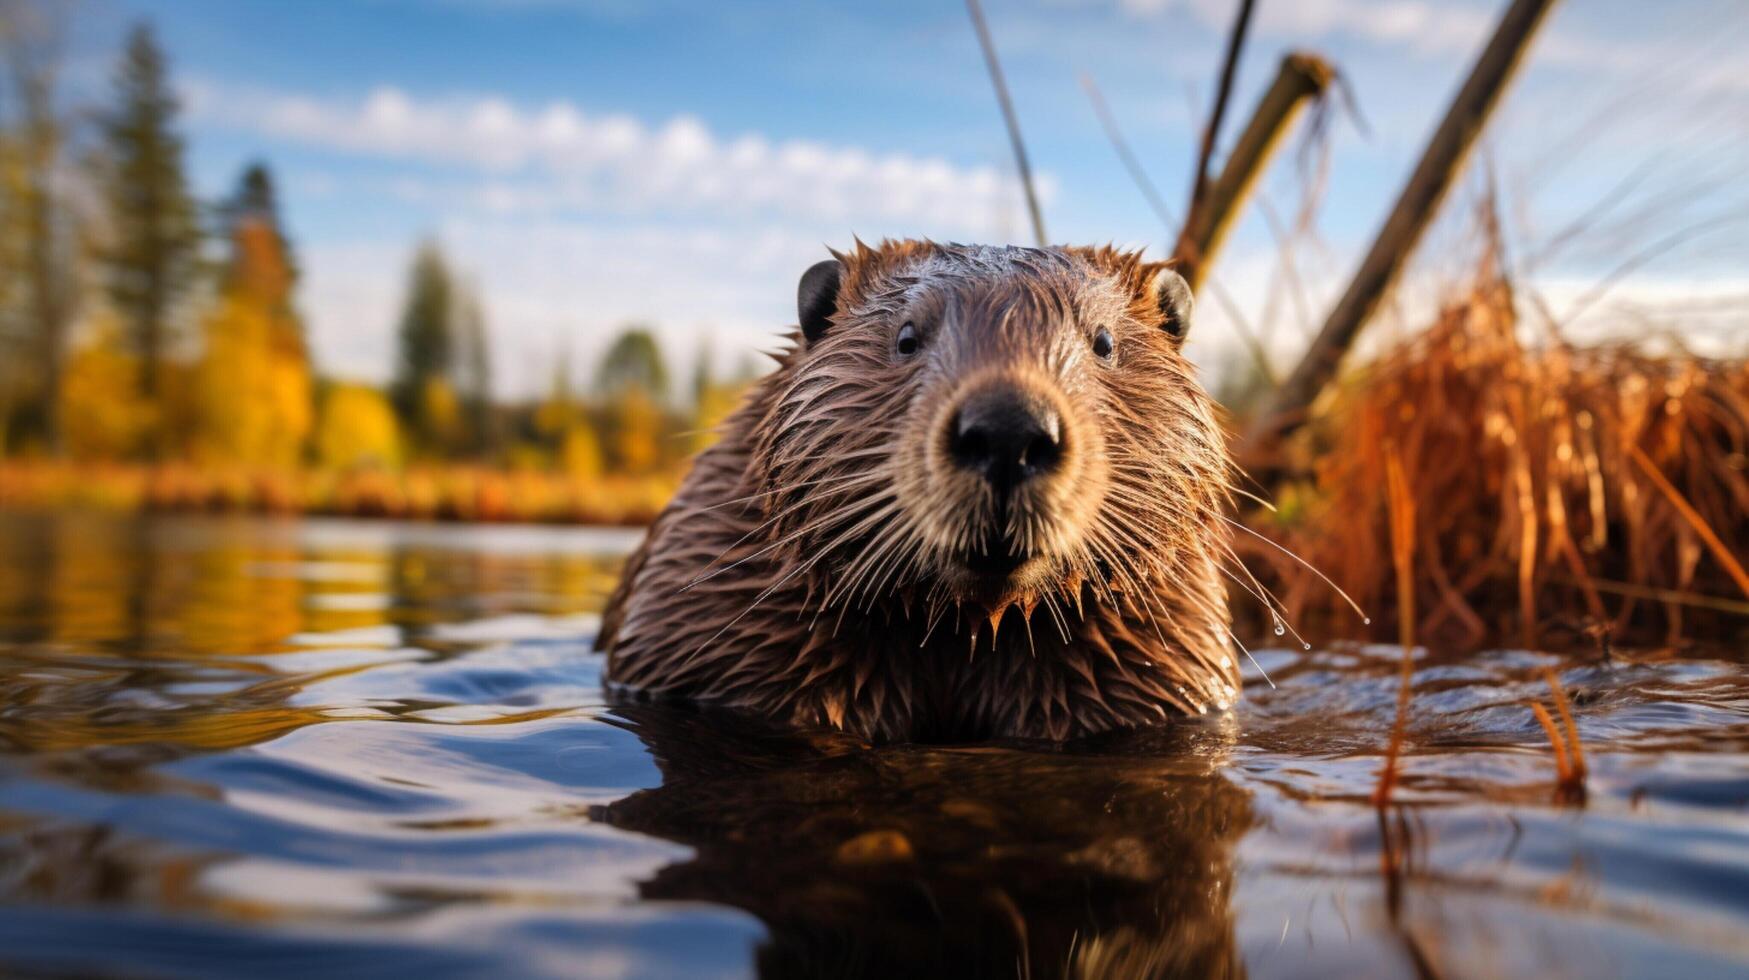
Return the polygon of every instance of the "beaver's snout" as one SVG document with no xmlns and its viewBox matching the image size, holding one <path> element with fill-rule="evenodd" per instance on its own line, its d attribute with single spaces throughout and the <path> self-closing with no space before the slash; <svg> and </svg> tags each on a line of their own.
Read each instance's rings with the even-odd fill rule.
<svg viewBox="0 0 1749 980">
<path fill-rule="evenodd" d="M 988 385 L 967 396 L 947 424 L 950 455 L 958 467 L 981 476 L 1003 498 L 1024 483 L 1057 469 L 1063 454 L 1061 421 L 1055 409 L 1044 399 L 1007 385 Z"/>
</svg>

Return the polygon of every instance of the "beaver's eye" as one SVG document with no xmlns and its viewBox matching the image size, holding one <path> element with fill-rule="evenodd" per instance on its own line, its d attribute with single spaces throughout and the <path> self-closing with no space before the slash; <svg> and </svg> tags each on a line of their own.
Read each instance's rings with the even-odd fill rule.
<svg viewBox="0 0 1749 980">
<path fill-rule="evenodd" d="M 917 330 L 912 322 L 908 321 L 901 326 L 896 339 L 896 353 L 902 357 L 909 357 L 915 354 L 921 346 Z"/>
<path fill-rule="evenodd" d="M 1114 339 L 1108 329 L 1100 328 L 1094 336 L 1092 344 L 1093 354 L 1102 359 L 1109 359 L 1114 351 Z"/>
</svg>

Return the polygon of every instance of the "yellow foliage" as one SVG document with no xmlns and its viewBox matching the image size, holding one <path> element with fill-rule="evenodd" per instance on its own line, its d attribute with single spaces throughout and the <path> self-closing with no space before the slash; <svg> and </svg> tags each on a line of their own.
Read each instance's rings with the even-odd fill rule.
<svg viewBox="0 0 1749 980">
<path fill-rule="evenodd" d="M 689 446 L 693 452 L 701 451 L 717 441 L 719 435 L 716 429 L 737 407 L 747 387 L 745 383 L 731 384 L 712 384 L 704 386 L 697 394 Z"/>
<path fill-rule="evenodd" d="M 454 389 L 447 381 L 440 378 L 431 378 L 426 380 L 421 391 L 421 417 L 424 421 L 426 433 L 432 444 L 423 448 L 435 455 L 443 455 L 460 445 L 463 434 L 463 421 L 460 401 Z"/>
<path fill-rule="evenodd" d="M 507 447 L 504 452 L 504 467 L 514 473 L 545 471 L 549 465 L 549 454 L 541 445 L 526 441 L 518 441 Z"/>
<path fill-rule="evenodd" d="M 315 452 L 322 468 L 342 470 L 363 466 L 397 467 L 401 458 L 400 440 L 394 410 L 381 391 L 363 385 L 342 383 L 331 386 L 323 399 L 320 424 L 315 437 Z"/>
<path fill-rule="evenodd" d="M 196 429 L 195 456 L 209 463 L 236 463 L 290 467 L 298 462 L 311 425 L 309 370 L 300 350 L 283 342 L 284 326 L 276 322 L 275 312 L 246 290 L 234 290 L 221 299 L 205 321 L 205 349 L 195 373 Z"/>
<path fill-rule="evenodd" d="M 157 449 L 165 456 L 184 459 L 189 458 L 201 433 L 202 406 L 199 379 L 201 366 L 199 361 L 166 361 L 159 364 L 156 386 L 156 401 L 153 407 L 154 431 L 147 436 L 147 443 L 155 442 Z"/>
<path fill-rule="evenodd" d="M 533 419 L 535 430 L 542 436 L 556 441 L 561 440 L 567 431 L 575 425 L 579 412 L 577 407 L 563 391 L 555 393 L 542 401 L 535 411 Z"/>
<path fill-rule="evenodd" d="M 277 235 L 267 221 L 247 218 L 233 232 L 233 256 L 225 286 L 204 322 L 204 351 L 194 370 L 192 421 L 194 456 L 207 464 L 291 467 L 299 462 L 313 423 L 310 370 L 297 319 L 288 302 L 292 276 Z"/>
<path fill-rule="evenodd" d="M 139 360 L 124 350 L 119 340 L 120 330 L 107 315 L 99 320 L 90 343 L 75 351 L 68 360 L 60 397 L 66 447 L 73 458 L 83 460 L 127 458 L 139 449 L 156 416 L 152 407 L 139 393 Z"/>
<path fill-rule="evenodd" d="M 583 422 L 579 421 L 572 424 L 565 433 L 560 445 L 559 462 L 563 472 L 573 477 L 584 478 L 600 477 L 604 467 L 600 445 L 592 428 Z"/>
<path fill-rule="evenodd" d="M 647 474 L 656 470 L 663 461 L 664 419 L 660 408 L 644 393 L 634 389 L 625 392 L 610 403 L 607 412 L 609 420 L 609 443 L 618 472 L 630 474 Z"/>
<path fill-rule="evenodd" d="M 293 278 L 279 239 L 272 225 L 259 218 L 248 218 L 239 222 L 233 236 L 233 257 L 228 291 L 245 296 L 269 309 L 283 306 L 289 302 Z M 301 344 L 294 330 L 289 338 Z"/>
</svg>

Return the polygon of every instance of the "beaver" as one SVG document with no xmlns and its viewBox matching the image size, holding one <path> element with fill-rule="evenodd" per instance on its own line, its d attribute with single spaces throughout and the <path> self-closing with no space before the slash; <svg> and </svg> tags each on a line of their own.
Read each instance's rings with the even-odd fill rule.
<svg viewBox="0 0 1749 980">
<path fill-rule="evenodd" d="M 1239 693 L 1221 560 L 1230 553 L 1225 517 L 1231 465 L 1222 427 L 1182 348 L 1194 312 L 1190 289 L 1170 265 L 1107 246 L 1037 248 L 861 240 L 806 270 L 798 286 L 798 325 L 777 363 L 722 425 L 719 442 L 702 452 L 625 567 L 597 637 L 615 690 L 727 705 L 787 726 L 830 726 L 874 742 L 975 740 L 999 737 L 1062 740 L 1225 708 Z"/>
</svg>

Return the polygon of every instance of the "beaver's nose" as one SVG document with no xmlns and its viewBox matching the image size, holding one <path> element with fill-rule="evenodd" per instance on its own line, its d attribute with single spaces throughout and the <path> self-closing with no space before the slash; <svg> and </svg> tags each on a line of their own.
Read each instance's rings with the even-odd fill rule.
<svg viewBox="0 0 1749 980">
<path fill-rule="evenodd" d="M 1062 453 L 1058 414 L 1042 400 L 1008 388 L 993 388 L 974 393 L 962 405 L 950 423 L 949 435 L 951 456 L 960 467 L 983 476 L 999 492 L 1005 492 L 1034 477 L 1050 472 L 1059 463 Z"/>
</svg>

